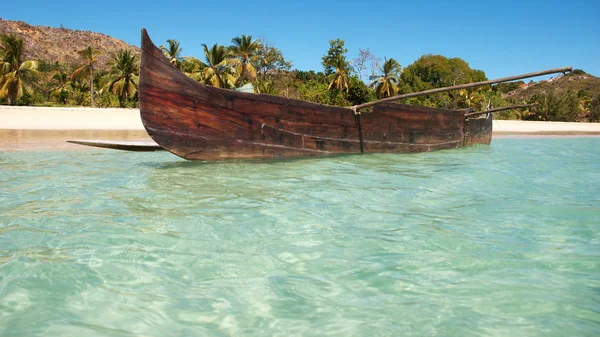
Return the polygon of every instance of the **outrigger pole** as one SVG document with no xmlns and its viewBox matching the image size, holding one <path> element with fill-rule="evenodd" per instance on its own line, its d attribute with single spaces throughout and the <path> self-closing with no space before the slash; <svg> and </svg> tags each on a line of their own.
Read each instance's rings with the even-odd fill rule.
<svg viewBox="0 0 600 337">
<path fill-rule="evenodd" d="M 417 92 L 398 95 L 370 102 L 349 107 L 355 114 L 359 114 L 359 109 L 397 100 L 427 95 L 436 93 L 482 86 L 495 84 L 510 81 L 534 77 L 557 73 L 561 73 L 565 74 L 572 71 L 572 67 L 562 67 L 564 68 L 559 68 L 536 72 L 513 76 L 497 79 L 485 81 L 446 87 L 438 88 Z"/>
</svg>

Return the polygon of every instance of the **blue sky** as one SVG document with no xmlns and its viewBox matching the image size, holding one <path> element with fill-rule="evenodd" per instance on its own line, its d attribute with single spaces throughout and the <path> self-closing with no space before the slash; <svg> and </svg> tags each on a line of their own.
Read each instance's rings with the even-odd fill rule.
<svg viewBox="0 0 600 337">
<path fill-rule="evenodd" d="M 163 1 L 153 4 L 149 1 L 107 0 L 102 1 L 62 0 L 57 2 L 32 0 L 25 3 L 11 1 L 2 5 L 1 18 L 7 20 L 19 20 L 32 24 L 100 32 L 139 46 L 140 28 L 146 28 L 154 42 L 159 46 L 171 37 L 180 41 L 184 55 L 202 57 L 201 43 L 229 45 L 232 37 L 245 34 L 264 39 L 282 50 L 285 58 L 292 61 L 295 68 L 303 70 L 322 70 L 321 59 L 328 49 L 329 40 L 339 38 L 345 40 L 349 59 L 356 58 L 359 48 L 368 48 L 379 57 L 393 57 L 406 67 L 424 54 L 438 54 L 465 59 L 473 68 L 484 70 L 489 78 L 494 78 L 571 65 L 600 77 L 600 0 L 492 1 L 331 1 L 327 0 L 285 1 Z"/>
</svg>

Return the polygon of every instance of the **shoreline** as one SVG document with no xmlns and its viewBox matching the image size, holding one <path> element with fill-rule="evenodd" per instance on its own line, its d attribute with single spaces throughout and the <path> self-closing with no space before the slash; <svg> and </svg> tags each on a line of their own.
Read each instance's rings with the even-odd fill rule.
<svg viewBox="0 0 600 337">
<path fill-rule="evenodd" d="M 66 143 L 66 140 L 81 139 L 90 140 L 95 139 L 138 141 L 152 141 L 147 133 L 139 116 L 139 109 L 103 108 L 68 107 L 32 107 L 0 106 L 0 151 L 61 149 L 74 150 L 87 148 L 80 145 Z M 541 122 L 535 121 L 493 120 L 493 138 L 572 137 L 600 137 L 600 123 Z"/>
<path fill-rule="evenodd" d="M 29 107 L 7 106 L 0 106 L 0 130 L 114 130 L 145 130 L 139 115 L 139 109 L 113 108 L 58 107 Z"/>
</svg>

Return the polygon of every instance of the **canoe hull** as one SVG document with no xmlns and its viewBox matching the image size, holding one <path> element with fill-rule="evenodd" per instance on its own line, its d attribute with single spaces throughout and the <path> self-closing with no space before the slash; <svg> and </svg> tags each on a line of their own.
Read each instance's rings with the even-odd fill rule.
<svg viewBox="0 0 600 337">
<path fill-rule="evenodd" d="M 373 107 L 372 112 L 355 115 L 351 109 L 324 105 L 271 95 L 246 93 L 203 85 L 190 78 L 172 66 L 143 30 L 139 93 L 141 119 L 149 135 L 162 147 L 183 158 L 191 160 L 217 160 L 237 158 L 266 158 L 312 156 L 369 152 L 388 152 L 397 153 L 430 151 L 455 148 L 480 142 L 488 145 L 491 140 L 491 117 L 489 125 L 489 139 L 485 139 L 485 133 L 478 133 L 469 126 L 470 134 L 479 136 L 466 139 L 465 110 L 438 109 L 400 104 L 384 104 Z"/>
<path fill-rule="evenodd" d="M 464 137 L 465 141 L 464 145 L 466 146 L 470 145 L 481 144 L 489 145 L 491 143 L 492 135 L 492 113 L 487 113 L 489 114 L 482 115 L 476 118 L 469 118 L 465 120 L 465 128 Z"/>
</svg>

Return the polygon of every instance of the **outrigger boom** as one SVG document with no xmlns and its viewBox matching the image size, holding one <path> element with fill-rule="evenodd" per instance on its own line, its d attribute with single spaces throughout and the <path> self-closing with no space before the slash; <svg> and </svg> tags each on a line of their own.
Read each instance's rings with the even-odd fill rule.
<svg viewBox="0 0 600 337">
<path fill-rule="evenodd" d="M 365 108 L 388 102 L 414 97 L 423 96 L 441 92 L 465 89 L 501 83 L 516 80 L 523 79 L 557 73 L 562 73 L 564 74 L 572 71 L 572 67 L 562 67 L 553 69 L 529 73 L 491 80 L 464 84 L 433 89 L 417 92 L 398 95 L 362 104 L 356 105 L 350 107 L 355 113 L 359 113 L 359 109 Z"/>
</svg>

